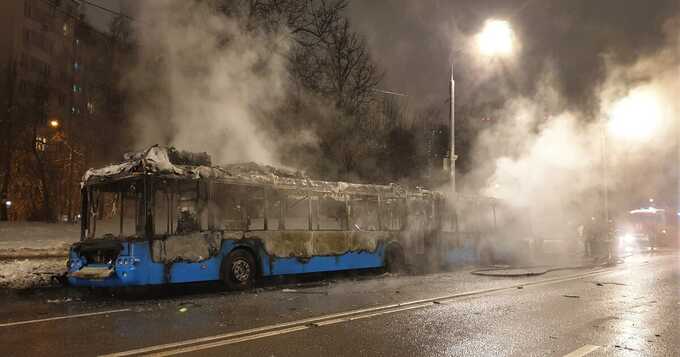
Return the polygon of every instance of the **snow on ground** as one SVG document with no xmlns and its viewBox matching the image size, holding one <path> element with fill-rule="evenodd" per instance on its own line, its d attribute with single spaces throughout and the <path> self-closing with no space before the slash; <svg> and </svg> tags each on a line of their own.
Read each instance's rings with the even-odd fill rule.
<svg viewBox="0 0 680 357">
<path fill-rule="evenodd" d="M 42 287 L 59 283 L 52 279 L 53 276 L 63 274 L 66 270 L 66 258 L 50 258 L 48 259 L 28 259 L 0 260 L 0 288 L 12 288 L 17 289 Z"/>
<path fill-rule="evenodd" d="M 80 227 L 76 224 L 50 223 L 34 222 L 0 222 L 0 259 L 5 258 L 16 258 L 20 257 L 24 258 L 33 257 L 65 256 L 68 248 L 72 243 L 78 241 L 80 236 Z"/>
</svg>

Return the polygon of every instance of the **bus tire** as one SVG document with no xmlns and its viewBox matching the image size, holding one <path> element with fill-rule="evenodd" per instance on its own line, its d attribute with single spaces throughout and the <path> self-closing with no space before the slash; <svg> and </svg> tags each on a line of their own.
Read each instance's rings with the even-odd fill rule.
<svg viewBox="0 0 680 357">
<path fill-rule="evenodd" d="M 386 248 L 385 259 L 385 270 L 390 273 L 401 273 L 406 272 L 407 268 L 402 248 L 397 244 L 391 244 Z"/>
<path fill-rule="evenodd" d="M 223 260 L 221 266 L 221 273 L 222 279 L 226 286 L 231 290 L 242 291 L 251 288 L 255 279 L 256 273 L 256 266 L 254 257 L 250 252 L 244 249 L 235 249 L 228 254 Z"/>
</svg>

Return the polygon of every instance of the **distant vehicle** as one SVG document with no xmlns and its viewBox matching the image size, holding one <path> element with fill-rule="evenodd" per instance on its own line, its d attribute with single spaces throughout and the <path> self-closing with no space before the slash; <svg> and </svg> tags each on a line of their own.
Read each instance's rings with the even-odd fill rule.
<svg viewBox="0 0 680 357">
<path fill-rule="evenodd" d="M 617 238 L 620 249 L 628 251 L 643 249 L 652 249 L 662 245 L 667 244 L 669 229 L 667 223 L 665 210 L 652 207 L 633 210 L 629 212 L 622 227 L 619 229 Z"/>
<path fill-rule="evenodd" d="M 410 267 L 439 267 L 446 264 L 490 260 L 501 255 L 491 240 L 497 232 L 497 201 L 479 197 L 459 197 L 455 208 L 449 208 L 442 193 L 423 189 L 409 190 L 397 185 L 368 185 L 312 180 L 298 173 L 252 163 L 212 167 L 208 156 L 176 151 L 171 148 L 154 146 L 142 152 L 128 155 L 124 163 L 87 171 L 82 186 L 81 240 L 70 248 L 67 281 L 76 286 L 113 287 L 222 280 L 231 289 L 246 289 L 259 277 L 356 269 L 384 268 L 394 271 Z"/>
</svg>

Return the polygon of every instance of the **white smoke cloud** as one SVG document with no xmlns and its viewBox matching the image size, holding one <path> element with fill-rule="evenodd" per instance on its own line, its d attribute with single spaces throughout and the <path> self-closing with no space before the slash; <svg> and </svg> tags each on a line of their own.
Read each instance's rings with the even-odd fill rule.
<svg viewBox="0 0 680 357">
<path fill-rule="evenodd" d="M 137 63 L 124 83 L 139 95 L 133 108 L 134 133 L 136 145 L 142 147 L 157 143 L 173 145 L 186 150 L 210 152 L 215 162 L 253 161 L 277 164 L 273 139 L 264 127 L 266 114 L 275 110 L 286 97 L 287 74 L 285 56 L 288 49 L 288 41 L 284 36 L 247 31 L 238 19 L 225 17 L 209 6 L 209 2 L 173 1 L 150 1 L 139 3 L 138 56 Z"/>
<path fill-rule="evenodd" d="M 677 34 L 670 31 L 668 45 L 655 54 L 643 57 L 631 65 L 615 65 L 616 57 L 606 56 L 607 77 L 599 89 L 598 100 L 600 107 L 599 113 L 590 114 L 566 106 L 557 93 L 558 84 L 548 70 L 534 97 L 513 98 L 495 117 L 498 123 L 480 134 L 474 152 L 475 169 L 462 180 L 468 188 L 485 195 L 500 198 L 514 207 L 526 209 L 531 214 L 535 233 L 545 236 L 557 236 L 592 215 L 600 216 L 603 210 L 602 187 L 605 179 L 611 193 L 609 210 L 613 218 L 653 197 L 666 206 L 675 206 L 678 192 L 668 191 L 678 179 L 677 172 L 680 158 L 677 145 L 680 133 L 680 111 L 676 103 L 680 88 L 680 65 Z M 603 149 L 606 154 L 606 172 L 603 164 Z"/>
</svg>

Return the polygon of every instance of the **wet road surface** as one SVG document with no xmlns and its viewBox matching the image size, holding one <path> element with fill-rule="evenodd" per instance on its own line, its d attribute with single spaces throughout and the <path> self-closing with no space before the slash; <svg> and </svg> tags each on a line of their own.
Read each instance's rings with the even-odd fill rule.
<svg viewBox="0 0 680 357">
<path fill-rule="evenodd" d="M 407 356 L 420 355 L 558 355 L 587 355 L 680 356 L 680 259 L 674 255 L 632 257 L 617 267 L 553 272 L 538 277 L 504 278 L 474 276 L 467 270 L 418 276 L 363 275 L 356 277 L 343 276 L 323 281 L 308 281 L 300 286 L 291 283 L 277 288 L 266 286 L 247 293 L 229 293 L 214 287 L 178 287 L 161 293 L 162 297 L 127 299 L 94 295 L 78 290 L 58 289 L 5 293 L 0 298 L 0 354 L 6 356 L 42 355 L 61 356 L 85 356 L 127 352 L 131 355 L 154 353 L 161 355 L 264 355 L 268 356 L 365 355 Z"/>
</svg>

